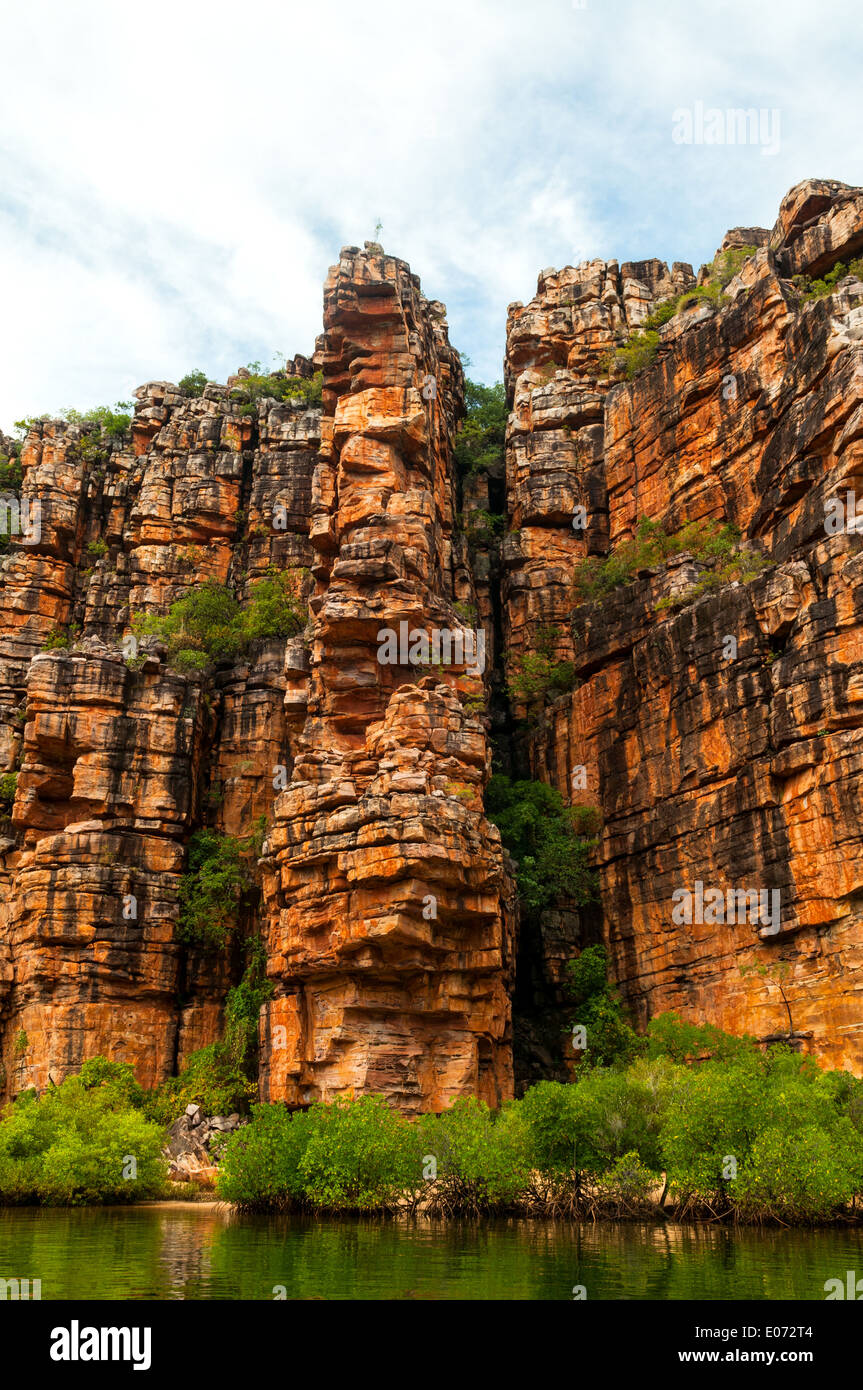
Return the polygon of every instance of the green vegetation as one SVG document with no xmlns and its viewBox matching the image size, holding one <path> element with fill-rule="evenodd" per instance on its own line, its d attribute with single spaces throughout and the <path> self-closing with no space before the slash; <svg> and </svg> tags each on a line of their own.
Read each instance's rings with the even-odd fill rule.
<svg viewBox="0 0 863 1390">
<path fill-rule="evenodd" d="M 552 625 L 538 627 L 534 639 L 534 650 L 522 654 L 511 661 L 506 684 L 507 693 L 511 701 L 523 702 L 533 707 L 542 707 L 547 700 L 574 688 L 575 680 L 575 668 L 572 662 L 555 660 L 554 649 L 560 634 L 559 629 Z"/>
<path fill-rule="evenodd" d="M 331 1210 L 365 1210 L 391 1205 L 416 1172 L 410 1163 L 411 1149 L 403 1119 L 378 1096 L 363 1096 L 356 1099 L 337 1099 L 333 1104 L 316 1106 L 306 1120 L 307 1138 L 298 1166 L 298 1175 L 310 1205 Z"/>
<path fill-rule="evenodd" d="M 39 423 L 55 418 L 81 427 L 79 437 L 70 448 L 70 457 L 79 459 L 86 467 L 105 463 L 114 448 L 126 443 L 132 420 L 133 402 L 119 401 L 112 407 L 95 407 L 82 412 L 72 408 L 62 409 L 53 416 L 46 414 L 28 417 L 15 422 L 15 427 L 22 436 Z"/>
<path fill-rule="evenodd" d="M 694 583 L 678 594 L 661 599 L 656 606 L 657 613 L 679 609 L 693 602 L 704 594 L 715 591 L 734 581 L 745 583 L 756 577 L 769 564 L 769 560 L 758 552 L 746 550 L 741 548 L 723 562 L 718 562 Z"/>
<path fill-rule="evenodd" d="M 506 424 L 508 415 L 505 388 L 501 382 L 488 386 L 465 379 L 466 417 L 461 427 L 454 451 L 458 474 L 463 477 L 501 468 L 503 463 Z"/>
<path fill-rule="evenodd" d="M 631 379 L 656 359 L 661 340 L 659 329 L 679 313 L 702 300 L 720 307 L 730 301 L 724 292 L 731 279 L 738 274 L 743 263 L 759 249 L 751 245 L 739 248 L 730 248 L 716 257 L 709 268 L 706 281 L 674 298 L 659 302 L 638 331 L 633 331 L 625 342 L 601 365 L 609 371 L 615 366 L 624 369 L 627 379 Z"/>
<path fill-rule="evenodd" d="M 378 1096 L 366 1096 L 355 1100 L 339 1099 L 331 1105 L 314 1105 L 308 1112 L 292 1114 L 278 1105 L 255 1106 L 251 1124 L 243 1129 L 240 1143 L 234 1134 L 226 1145 L 218 1180 L 219 1196 L 247 1210 L 283 1208 L 299 1205 L 332 1210 L 373 1210 L 395 1205 L 404 1187 L 416 1180 L 416 1132 Z"/>
<path fill-rule="evenodd" d="M 480 1099 L 463 1098 L 442 1114 L 409 1119 L 390 1108 L 382 1096 L 345 1097 L 292 1114 L 283 1104 L 251 1105 L 251 1122 L 230 1135 L 222 1152 L 217 1193 L 245 1210 L 410 1211 L 449 1216 L 509 1211 L 577 1217 L 666 1216 L 784 1224 L 859 1219 L 863 1186 L 863 1081 L 846 1072 L 828 1071 L 784 1045 L 769 1047 L 667 1014 L 652 1020 L 644 1038 L 633 1035 L 608 984 L 602 948 L 585 949 L 569 971 L 571 991 L 589 1042 L 574 1083 L 542 1082 L 495 1114 Z M 163 1128 L 195 1100 L 212 1114 L 247 1108 L 254 1091 L 251 1039 L 266 992 L 260 943 L 252 943 L 247 976 L 229 996 L 225 1040 L 194 1054 L 181 1075 L 149 1095 L 137 1084 L 131 1067 L 99 1057 L 40 1098 L 26 1091 L 0 1117 L 0 1202 L 57 1204 L 137 1200 L 160 1195 L 164 1186 Z"/>
<path fill-rule="evenodd" d="M 78 1076 L 70 1077 L 38 1098 L 32 1090 L 23 1093 L 0 1117 L 0 1202 L 7 1204 L 39 1203 L 50 1205 L 137 1201 L 162 1195 L 167 1168 L 160 1152 L 164 1139 L 162 1128 L 148 1120 L 142 1110 L 143 1096 L 130 1067 L 98 1058 L 86 1063 Z"/>
<path fill-rule="evenodd" d="M 11 771 L 0 775 L 0 806 L 5 814 L 10 814 L 16 793 L 18 776 L 17 772 Z"/>
<path fill-rule="evenodd" d="M 596 901 L 598 890 L 596 875 L 589 862 L 598 827 L 596 813 L 589 807 L 566 807 L 559 793 L 545 783 L 512 779 L 497 773 L 490 780 L 485 793 L 486 816 L 499 828 L 503 844 L 518 864 L 517 881 L 520 895 L 527 910 L 538 911 L 554 902 L 559 897 L 567 897 L 580 904 Z"/>
<path fill-rule="evenodd" d="M 827 296 L 834 292 L 840 280 L 850 275 L 863 279 L 863 257 L 851 261 L 847 267 L 840 261 L 827 273 L 821 278 L 812 279 L 806 275 L 796 275 L 793 282 L 806 302 Z"/>
<path fill-rule="evenodd" d="M 828 1219 L 853 1200 L 863 1180 L 863 1149 L 860 1129 L 848 1113 L 849 1103 L 858 1108 L 861 1083 L 846 1073 L 822 1073 L 813 1060 L 776 1048 L 768 1056 L 747 1054 L 734 1063 L 707 1062 L 694 1069 L 679 1069 L 664 1108 L 660 1136 L 663 1159 L 671 1174 L 671 1190 L 683 1214 L 704 1209 L 719 1213 L 729 1211 L 745 1220 L 772 1218 L 787 1222 Z"/>
<path fill-rule="evenodd" d="M 451 1108 L 439 1116 L 426 1115 L 419 1122 L 420 1154 L 426 1170 L 433 1173 L 425 1199 L 426 1210 L 432 1215 L 476 1215 L 513 1206 L 530 1181 L 531 1161 L 530 1133 L 520 1106 L 515 1104 L 506 1107 L 496 1116 L 484 1102 L 472 1098 L 456 1100 Z M 428 1158 L 434 1159 L 434 1167 L 427 1162 Z"/>
<path fill-rule="evenodd" d="M 460 518 L 467 540 L 471 546 L 491 544 L 501 533 L 505 522 L 504 514 L 495 514 L 479 508 L 474 508 Z"/>
<path fill-rule="evenodd" d="M 87 549 L 87 554 L 93 558 L 98 559 L 104 557 L 108 551 L 108 546 L 106 541 L 101 537 L 89 542 Z"/>
<path fill-rule="evenodd" d="M 307 614 L 301 596 L 306 571 L 272 569 L 253 585 L 249 604 L 244 609 L 228 588 L 214 580 L 204 582 L 173 604 L 166 615 L 140 614 L 133 616 L 133 630 L 138 640 L 154 635 L 167 646 L 169 662 L 180 670 L 201 671 L 214 661 L 234 659 L 257 640 L 293 636 L 304 628 Z"/>
<path fill-rule="evenodd" d="M 645 1055 L 652 1060 L 665 1056 L 678 1063 L 687 1063 L 711 1058 L 717 1061 L 730 1061 L 756 1052 L 756 1040 L 748 1035 L 739 1036 L 731 1035 L 711 1024 L 694 1024 L 682 1021 L 676 1012 L 672 1011 L 654 1017 L 649 1023 L 643 1044 Z"/>
<path fill-rule="evenodd" d="M 738 248 L 730 248 L 718 255 L 709 268 L 706 281 L 672 299 L 660 301 L 642 326 L 647 330 L 657 330 L 679 313 L 700 301 L 706 301 L 721 306 L 729 301 L 724 292 L 731 280 L 738 274 L 746 260 L 757 252 L 757 246 L 745 246 Z"/>
<path fill-rule="evenodd" d="M 610 1065 L 631 1060 L 639 1052 L 640 1040 L 627 1020 L 620 997 L 608 983 L 606 951 L 602 945 L 591 945 L 567 965 L 566 989 L 575 1006 L 574 1025 L 584 1028 L 585 1046 L 580 1053 L 580 1065 L 589 1067 Z"/>
<path fill-rule="evenodd" d="M 235 382 L 230 393 L 231 400 L 242 402 L 245 409 L 240 413 L 257 413 L 258 402 L 271 399 L 279 402 L 297 400 L 311 407 L 320 407 L 322 400 L 323 376 L 319 370 L 310 378 L 290 376 L 281 370 L 271 373 L 264 372 L 261 363 L 257 361 L 248 364 L 249 375 Z"/>
<path fill-rule="evenodd" d="M 20 504 L 21 490 L 23 479 L 23 470 L 17 454 L 10 456 L 0 451 L 0 497 L 8 502 L 15 500 Z M 0 554 L 8 549 L 11 542 L 12 532 L 11 528 L 13 519 L 10 511 L 4 509 L 0 525 Z"/>
<path fill-rule="evenodd" d="M 70 424 L 84 426 L 96 426 L 98 434 L 113 442 L 118 442 L 124 439 L 131 425 L 133 402 L 119 401 L 113 406 L 95 407 L 82 411 L 70 407 L 62 409 L 53 416 L 47 413 L 23 418 L 15 423 L 15 429 L 24 434 L 33 426 L 51 419 L 58 419 Z"/>
<path fill-rule="evenodd" d="M 623 368 L 627 379 L 631 380 L 642 370 L 655 360 L 660 344 L 660 335 L 656 330 L 648 329 L 642 332 L 634 332 L 623 345 L 616 349 L 612 359 L 605 359 L 602 365 L 604 369 L 611 370 L 614 366 Z"/>
<path fill-rule="evenodd" d="M 242 981 L 228 992 L 225 1007 L 225 1029 L 223 1041 L 226 1055 L 232 1064 L 252 1080 L 257 1076 L 258 1028 L 261 1008 L 272 995 L 274 987 L 266 974 L 266 953 L 261 938 L 257 935 L 246 942 L 247 963 Z"/>
<path fill-rule="evenodd" d="M 478 610 L 475 604 L 465 601 L 456 601 L 453 605 L 453 609 L 461 621 L 466 624 L 472 625 L 478 622 Z"/>
<path fill-rule="evenodd" d="M 477 1099 L 463 1099 L 441 1115 L 411 1121 L 388 1109 L 382 1097 L 348 1098 L 293 1114 L 277 1104 L 254 1107 L 252 1123 L 228 1139 L 218 1181 L 219 1196 L 249 1211 L 303 1207 L 321 1210 L 422 1210 L 431 1215 L 472 1215 L 515 1209 L 541 1215 L 620 1216 L 670 1215 L 751 1221 L 811 1222 L 854 1216 L 863 1181 L 863 1082 L 844 1072 L 823 1072 L 814 1062 L 778 1046 L 765 1053 L 748 1039 L 732 1039 L 715 1029 L 710 1040 L 726 1051 L 691 1066 L 669 1055 L 664 1043 L 679 1051 L 688 1027 L 672 1017 L 651 1031 L 650 1054 L 621 1065 L 580 1068 L 576 1083 L 542 1082 L 495 1114 Z"/>
<path fill-rule="evenodd" d="M 17 456 L 10 457 L 4 453 L 0 452 L 0 494 L 7 496 L 11 494 L 18 495 L 23 481 L 23 471 L 20 460 Z"/>
<path fill-rule="evenodd" d="M 197 830 L 189 840 L 187 869 L 181 878 L 179 893 L 180 913 L 178 937 L 185 942 L 210 949 L 222 949 L 237 923 L 240 908 L 253 889 L 252 862 L 259 855 L 263 836 L 263 825 L 259 824 L 250 836 L 242 838 L 220 834 L 209 828 Z"/>
<path fill-rule="evenodd" d="M 662 600 L 656 610 L 682 606 L 709 589 L 718 588 L 734 579 L 745 582 L 761 571 L 768 562 L 762 555 L 743 549 L 739 542 L 740 533 L 736 527 L 706 519 L 688 523 L 679 531 L 671 533 L 660 523 L 641 517 L 635 539 L 622 542 L 607 558 L 587 557 L 577 564 L 574 576 L 575 593 L 582 601 L 600 598 L 618 587 L 629 583 L 640 571 L 657 567 L 673 556 L 687 553 L 710 569 L 690 589 L 675 598 Z"/>
<path fill-rule="evenodd" d="M 177 1077 L 171 1078 L 145 1097 L 144 1105 L 148 1116 L 162 1125 L 170 1125 L 191 1103 L 200 1104 L 207 1115 L 226 1115 L 246 1111 L 257 1096 L 258 1040 L 258 1024 L 261 1007 L 272 994 L 273 986 L 265 977 L 266 961 L 261 939 L 255 936 L 246 943 L 247 965 L 241 982 L 228 992 L 225 1007 L 225 1025 L 222 1039 L 191 1054 Z"/>
<path fill-rule="evenodd" d="M 204 372 L 199 370 L 194 370 L 181 378 L 178 384 L 181 393 L 189 398 L 200 398 L 208 382 L 208 378 Z"/>
<path fill-rule="evenodd" d="M 305 1195 L 303 1180 L 299 1170 L 308 1138 L 309 1112 L 290 1112 L 281 1104 L 254 1105 L 251 1123 L 242 1129 L 242 1143 L 231 1135 L 222 1154 L 218 1180 L 218 1193 L 223 1200 L 234 1202 L 244 1211 L 284 1210 L 301 1203 Z"/>
<path fill-rule="evenodd" d="M 153 1121 L 166 1127 L 186 1111 L 188 1104 L 200 1104 L 208 1115 L 227 1115 L 247 1110 L 258 1093 L 257 1082 L 248 1078 L 243 1070 L 233 1065 L 226 1053 L 222 1042 L 215 1042 L 192 1053 L 181 1069 L 179 1076 L 171 1078 L 149 1096 L 146 1102 L 146 1112 Z"/>
<path fill-rule="evenodd" d="M 51 630 L 44 640 L 42 647 L 44 651 L 69 649 L 80 636 L 81 632 L 80 624 L 70 623 L 62 627 L 57 627 Z"/>
<path fill-rule="evenodd" d="M 100 407 L 81 412 L 74 409 L 66 409 L 61 412 L 61 418 L 72 424 L 98 426 L 99 434 L 111 441 L 117 443 L 124 440 L 131 426 L 133 403 L 120 401 L 113 407 Z"/>
<path fill-rule="evenodd" d="M 305 1208 L 335 1211 L 393 1210 L 406 1204 L 414 1209 L 422 1199 L 429 1214 L 476 1214 L 511 1205 L 529 1180 L 528 1133 L 517 1107 L 509 1107 L 498 1117 L 476 1099 L 462 1099 L 441 1116 L 427 1115 L 414 1124 L 390 1108 L 381 1096 L 364 1096 L 356 1099 L 340 1098 L 330 1105 L 315 1104 L 305 1112 L 292 1114 L 279 1105 L 255 1106 L 252 1123 L 228 1139 L 219 1174 L 218 1195 L 246 1210 Z"/>
</svg>

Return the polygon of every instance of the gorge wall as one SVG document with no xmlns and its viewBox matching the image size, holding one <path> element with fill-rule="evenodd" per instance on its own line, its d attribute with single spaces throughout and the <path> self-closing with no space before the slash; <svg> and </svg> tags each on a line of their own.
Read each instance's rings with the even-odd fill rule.
<svg viewBox="0 0 863 1390">
<path fill-rule="evenodd" d="M 609 383 L 601 357 L 621 320 L 638 326 L 654 301 L 695 283 L 688 266 L 600 262 L 541 275 L 535 300 L 510 307 L 506 374 L 515 407 L 507 437 L 507 507 L 516 532 L 504 542 L 506 646 L 517 654 L 538 622 L 557 625 L 560 653 L 574 662 L 578 688 L 556 700 L 522 742 L 525 766 L 571 800 L 574 769 L 583 768 L 587 787 L 573 798 L 596 803 L 604 819 L 598 854 L 604 931 L 619 986 L 640 1023 L 667 1009 L 765 1039 L 795 1033 L 797 1045 L 859 1072 L 863 1021 L 863 872 L 859 814 L 863 637 L 860 536 L 848 525 L 831 534 L 825 524 L 829 499 L 863 492 L 863 280 L 840 276 L 834 292 L 808 300 L 791 278 L 849 264 L 863 249 L 863 191 L 811 180 L 788 193 L 774 229 L 734 229 L 721 247 L 758 246 L 727 287 L 725 306 L 694 298 L 662 328 L 658 354 L 630 381 Z M 598 601 L 574 604 L 570 577 L 584 554 L 603 555 L 634 535 L 641 518 L 664 522 L 671 531 L 703 518 L 732 522 L 771 563 L 755 579 L 706 593 L 676 610 L 662 602 L 694 585 L 700 568 L 687 555 L 634 577 Z M 780 930 L 745 922 L 674 922 L 674 892 L 707 888 L 780 890 Z M 583 530 L 571 526 L 579 504 L 588 518 Z"/>
<path fill-rule="evenodd" d="M 863 253 L 863 191 L 810 180 L 785 197 L 774 229 L 734 229 L 722 247 L 754 247 L 718 302 L 695 297 L 661 327 L 658 353 L 630 380 L 614 367 L 614 351 L 657 307 L 703 281 L 685 264 L 596 262 L 541 273 L 534 301 L 509 306 L 505 376 L 510 410 L 504 467 L 459 479 L 453 455 L 465 388 L 441 304 L 426 300 L 408 266 L 372 244 L 343 250 L 324 287 L 324 336 L 285 371 L 304 380 L 323 373 L 322 401 L 241 402 L 242 374 L 191 398 L 165 381 L 139 388 L 130 436 L 97 451 L 87 422 L 37 421 L 21 447 L 22 498 L 42 507 L 38 540 L 14 539 L 0 563 L 0 760 L 18 779 L 0 837 L 0 1054 L 4 1095 L 50 1084 L 98 1053 L 131 1062 L 144 1085 L 157 1085 L 221 1032 L 226 990 L 240 978 L 242 938 L 260 935 L 273 992 L 260 1017 L 261 1096 L 298 1105 L 348 1092 L 381 1091 L 407 1112 L 442 1108 L 464 1093 L 498 1104 L 526 1080 L 561 1071 L 562 966 L 589 938 L 606 940 L 616 981 L 640 1024 L 666 1009 L 766 1039 L 793 1032 L 796 1045 L 862 1072 L 863 862 L 860 852 L 859 779 L 863 755 L 863 559 L 858 532 L 824 528 L 827 500 L 863 490 L 863 280 L 849 275 L 823 297 L 806 298 L 793 276 L 819 276 Z M 482 806 L 494 749 L 500 764 L 599 808 L 599 908 L 589 914 L 564 901 L 521 928 L 511 865 Z M 303 574 L 309 624 L 293 638 L 259 640 L 246 655 L 192 676 L 174 669 L 157 640 L 129 659 L 134 614 L 161 613 L 207 578 L 228 586 L 245 605 L 260 577 L 288 568 Z M 643 517 L 676 530 L 695 520 L 730 521 L 768 562 L 757 576 L 686 599 L 703 568 L 691 554 L 638 573 L 602 598 L 584 601 L 572 583 L 578 563 L 632 539 Z M 195 948 L 178 935 L 179 891 L 190 833 L 201 825 L 239 836 L 266 819 L 255 897 L 223 952 Z M 780 890 L 781 929 L 768 933 L 756 923 L 674 922 L 673 894 L 696 885 Z M 558 657 L 574 664 L 574 688 L 534 710 L 503 698 L 503 678 L 550 628 Z M 381 632 L 465 633 L 474 621 L 483 626 L 487 664 L 381 657 Z M 473 506 L 504 516 L 501 538 L 472 539 L 463 517 Z M 513 1057 L 513 1006 L 527 1044 Z M 771 969 L 780 960 L 792 1023 Z M 551 1018 L 552 1044 L 531 1030 Z"/>
</svg>

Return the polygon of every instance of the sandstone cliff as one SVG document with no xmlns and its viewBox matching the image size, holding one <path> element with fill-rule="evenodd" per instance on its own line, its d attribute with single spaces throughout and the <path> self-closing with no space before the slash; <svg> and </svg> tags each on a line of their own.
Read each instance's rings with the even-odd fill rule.
<svg viewBox="0 0 863 1390">
<path fill-rule="evenodd" d="M 828 499 L 863 490 L 863 280 L 840 277 L 832 293 L 808 299 L 793 276 L 817 277 L 840 261 L 847 266 L 863 249 L 863 191 L 832 183 L 809 182 L 790 191 L 774 228 L 730 232 L 720 250 L 753 241 L 757 247 L 727 287 L 725 305 L 695 299 L 662 327 L 658 354 L 631 380 L 612 380 L 596 354 L 622 319 L 638 325 L 666 268 L 598 263 L 540 276 L 536 300 L 510 308 L 507 368 L 514 406 L 507 439 L 507 507 L 518 532 L 505 542 L 504 607 L 508 649 L 518 653 L 537 620 L 557 623 L 562 651 L 576 664 L 577 688 L 554 703 L 519 748 L 533 776 L 549 781 L 571 800 L 573 769 L 584 767 L 587 787 L 575 799 L 594 801 L 604 816 L 599 855 L 604 932 L 622 991 L 641 1022 L 666 1009 L 765 1038 L 789 1033 L 785 991 L 799 1045 L 860 1071 L 863 933 L 859 808 L 863 639 L 860 537 L 848 527 L 830 535 L 824 524 Z M 641 518 L 664 522 L 671 531 L 703 518 L 732 522 L 771 563 L 751 583 L 730 583 L 678 607 L 662 601 L 693 586 L 699 571 L 686 557 L 636 576 L 598 601 L 579 603 L 569 581 L 578 556 L 606 553 L 634 534 Z M 767 934 L 751 923 L 673 922 L 673 894 L 698 882 L 719 888 L 781 890 L 781 926 Z M 674 287 L 693 283 L 689 267 L 674 266 Z M 577 505 L 585 507 L 587 526 L 572 530 Z M 546 975 L 554 984 L 554 949 Z"/>
<path fill-rule="evenodd" d="M 498 1103 L 513 1092 L 513 1001 L 522 1035 L 520 1080 L 559 1072 L 562 965 L 589 938 L 604 934 L 621 989 L 641 1022 L 666 1008 L 766 1038 L 790 1031 L 777 976 L 739 970 L 780 961 L 797 1044 L 862 1071 L 858 1011 L 863 978 L 863 863 L 859 850 L 859 772 L 863 755 L 863 558 L 855 529 L 825 530 L 826 501 L 863 489 L 863 281 L 851 275 L 811 299 L 793 277 L 819 277 L 863 252 L 863 191 L 810 180 L 786 196 L 774 229 L 733 229 L 719 250 L 748 248 L 721 298 L 686 296 L 707 280 L 686 264 L 596 262 L 541 273 L 534 301 L 509 306 L 505 375 L 509 407 L 505 469 L 458 480 L 452 453 L 463 405 L 463 373 L 439 303 L 426 301 L 410 268 L 372 244 L 343 250 L 324 287 L 324 336 L 285 370 L 302 380 L 323 373 L 322 406 L 297 398 L 243 405 L 235 377 L 192 398 L 165 381 L 139 388 L 130 434 L 106 444 L 84 424 L 44 420 L 31 427 L 21 450 L 22 498 L 42 508 L 39 539 L 13 541 L 0 564 L 0 768 L 18 774 L 0 839 L 0 1055 L 5 1094 L 55 1081 L 98 1052 L 133 1063 L 143 1084 L 157 1084 L 221 1031 L 225 992 L 239 978 L 241 938 L 260 934 L 274 993 L 261 1014 L 261 1095 L 299 1105 L 347 1091 L 383 1091 L 406 1112 L 441 1108 L 463 1093 Z M 589 916 L 564 900 L 522 929 L 499 833 L 483 813 L 493 734 L 499 761 L 600 809 L 600 911 Z M 175 670 L 157 642 L 129 659 L 134 614 L 162 613 L 207 578 L 228 586 L 244 605 L 260 576 L 289 569 L 307 574 L 308 626 L 293 638 L 265 640 L 197 675 Z M 586 603 L 572 580 L 584 556 L 603 557 L 634 536 L 644 517 L 674 531 L 694 521 L 732 522 L 767 562 L 758 575 L 686 599 L 703 567 L 685 553 Z M 267 823 L 254 896 L 225 952 L 200 949 L 178 937 L 179 889 L 189 834 L 203 824 L 236 836 L 262 819 Z M 767 935 L 753 923 L 674 923 L 673 894 L 696 884 L 781 890 L 781 930 Z M 544 627 L 575 670 L 574 688 L 538 713 L 502 696 L 503 678 Z M 382 659 L 382 632 L 462 633 L 478 612 L 488 664 Z M 628 380 L 614 355 L 669 300 L 681 305 L 659 330 L 658 352 Z M 458 515 L 469 504 L 505 514 L 502 539 L 469 544 Z"/>
</svg>

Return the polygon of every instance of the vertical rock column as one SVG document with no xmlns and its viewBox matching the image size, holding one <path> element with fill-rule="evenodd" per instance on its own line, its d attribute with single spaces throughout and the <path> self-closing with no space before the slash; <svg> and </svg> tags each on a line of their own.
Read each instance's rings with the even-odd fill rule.
<svg viewBox="0 0 863 1390">
<path fill-rule="evenodd" d="M 277 989 L 262 1019 L 262 1095 L 300 1105 L 346 1093 L 381 1092 L 406 1112 L 441 1109 L 461 1094 L 478 1094 L 495 1105 L 512 1093 L 509 996 L 513 927 L 498 831 L 482 815 L 482 793 L 490 763 L 484 725 L 464 707 L 483 694 L 482 660 L 418 667 L 435 657 L 405 644 L 405 634 L 440 632 L 454 642 L 468 638 L 454 609 L 452 438 L 462 393 L 461 363 L 448 343 L 443 305 L 426 302 L 408 266 L 368 246 L 365 253 L 346 248 L 325 286 L 325 333 L 316 356 L 325 369 L 322 447 L 313 483 L 311 535 L 317 591 L 310 602 L 315 620 L 307 717 L 288 789 L 277 797 L 264 866 L 269 972 Z"/>
</svg>

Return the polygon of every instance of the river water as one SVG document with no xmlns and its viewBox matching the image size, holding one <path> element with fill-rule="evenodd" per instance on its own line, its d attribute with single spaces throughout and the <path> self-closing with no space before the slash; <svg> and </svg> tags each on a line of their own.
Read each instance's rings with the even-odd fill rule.
<svg viewBox="0 0 863 1390">
<path fill-rule="evenodd" d="M 863 1277 L 863 1229 L 855 1228 L 740 1230 L 713 1227 L 613 1224 L 579 1225 L 510 1219 L 464 1222 L 240 1216 L 209 1204 L 170 1204 L 113 1209 L 0 1209 L 0 1278 L 41 1279 L 41 1299 L 208 1300 L 337 1299 L 496 1300 L 572 1300 L 578 1287 L 589 1300 L 772 1299 L 824 1300 L 824 1282 L 853 1270 Z"/>
</svg>

